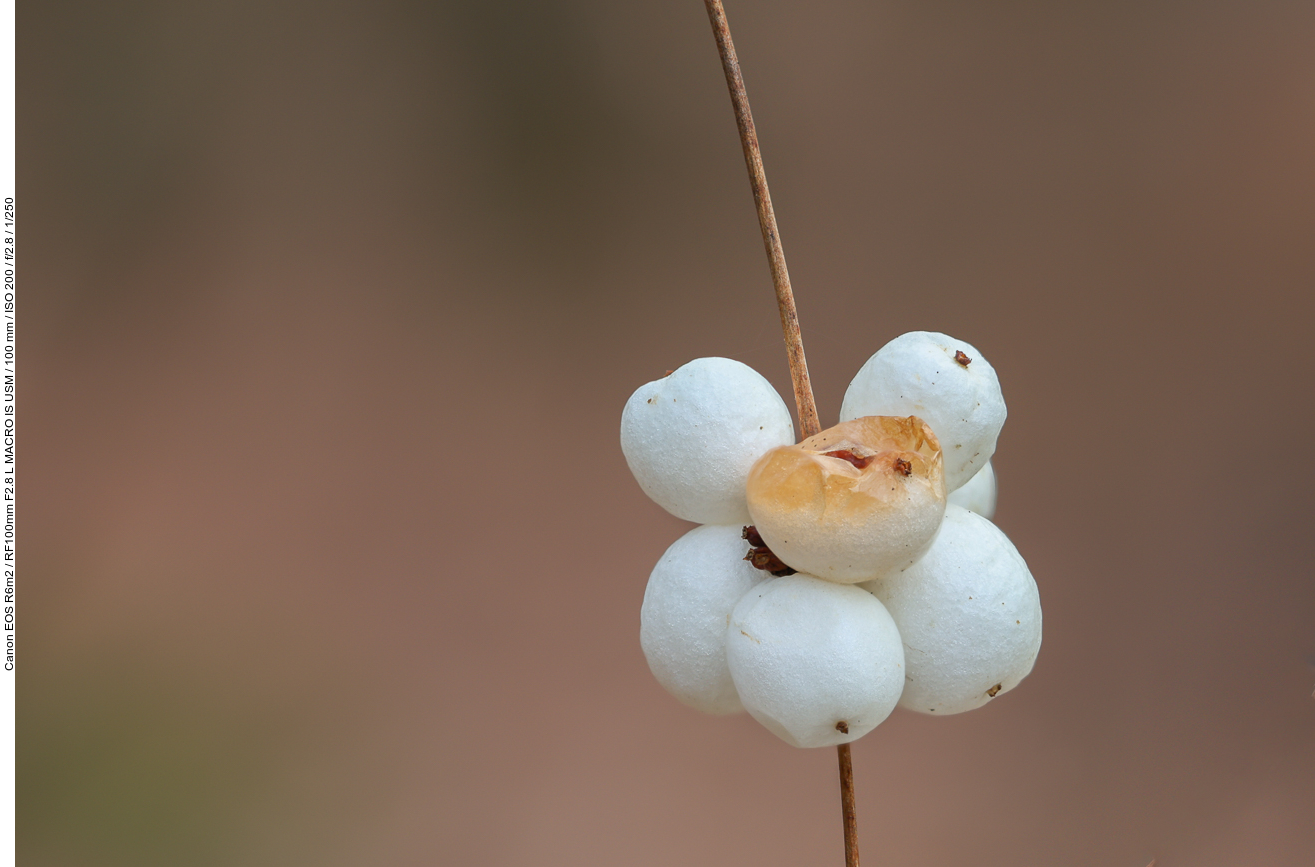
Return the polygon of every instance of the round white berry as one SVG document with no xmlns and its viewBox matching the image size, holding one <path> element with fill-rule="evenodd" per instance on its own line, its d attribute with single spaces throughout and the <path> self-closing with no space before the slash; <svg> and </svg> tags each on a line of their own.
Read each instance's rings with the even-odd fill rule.
<svg viewBox="0 0 1315 867">
<path fill-rule="evenodd" d="M 672 695 L 689 706 L 709 714 L 728 714 L 743 711 L 726 662 L 725 639 L 732 609 L 739 599 L 766 575 L 743 560 L 749 545 L 742 539 L 742 526 L 703 525 L 688 532 L 668 548 L 650 575 L 641 610 L 640 644 L 656 679 Z"/>
<path fill-rule="evenodd" d="M 1031 670 L 1040 647 L 1042 619 L 1037 587 L 1024 561 L 1002 531 L 982 517 L 955 505 L 948 506 L 943 526 L 930 550 L 914 566 L 864 586 L 886 605 L 903 638 L 908 679 L 899 705 L 908 709 L 941 716 L 974 709 L 1016 686 Z"/>
<path fill-rule="evenodd" d="M 758 457 L 773 447 L 794 443 L 793 423 L 783 400 L 767 380 L 747 365 L 726 358 L 701 358 L 687 363 L 669 375 L 638 388 L 624 407 L 621 426 L 621 445 L 629 467 L 645 493 L 673 515 L 695 523 L 718 524 L 747 523 L 749 519 L 744 490 L 748 471 Z"/>
<path fill-rule="evenodd" d="M 911 332 L 891 340 L 867 361 L 849 386 L 841 410 L 841 421 L 872 415 L 917 415 L 932 427 L 943 449 L 947 491 L 953 491 L 968 481 L 991 457 L 1007 413 L 995 370 L 974 346 L 946 335 L 932 332 Z"/>
<path fill-rule="evenodd" d="M 904 683 L 903 650 L 895 623 L 875 597 L 859 588 L 832 583 L 801 574 L 767 580 L 750 590 L 734 609 L 726 640 L 727 660 L 744 708 L 758 721 L 789 744 L 801 747 L 830 746 L 858 739 L 884 720 L 896 706 Z"/>
<path fill-rule="evenodd" d="M 857 583 L 909 566 L 927 548 L 939 528 L 946 502 L 940 448 L 930 428 L 918 418 L 866 417 L 837 425 L 794 446 L 776 448 L 762 457 L 750 472 L 747 488 L 749 510 L 759 534 L 777 557 L 795 570 L 840 583 Z"/>
<path fill-rule="evenodd" d="M 948 502 L 976 513 L 989 520 L 993 519 L 995 513 L 997 500 L 997 484 L 992 462 L 988 461 L 966 484 L 948 494 Z"/>
</svg>

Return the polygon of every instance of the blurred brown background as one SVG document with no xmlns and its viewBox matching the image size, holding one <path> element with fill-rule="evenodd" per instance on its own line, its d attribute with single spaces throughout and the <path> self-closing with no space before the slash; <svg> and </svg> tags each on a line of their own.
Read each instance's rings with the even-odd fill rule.
<svg viewBox="0 0 1315 867">
<path fill-rule="evenodd" d="M 19 8 L 22 546 L 18 852 L 26 867 L 297 865 L 841 864 L 835 752 L 792 750 L 747 718 L 709 719 L 676 704 L 651 679 L 638 646 L 638 612 L 649 568 L 686 526 L 645 500 L 618 448 L 619 411 L 633 388 L 698 355 L 727 355 L 753 365 L 789 395 L 784 352 L 730 106 L 702 4 L 591 1 L 39 2 Z M 1312 291 L 1315 269 L 1315 5 L 1301 2 L 731 2 L 728 10 L 754 104 L 824 420 L 834 420 L 848 378 L 885 341 L 907 329 L 943 330 L 979 345 L 999 371 L 1011 412 L 998 453 L 1002 524 L 1041 584 L 1047 635 L 1036 670 L 1018 691 L 978 712 L 941 720 L 898 713 L 854 748 L 865 865 L 1309 865 L 1315 851 L 1315 591 L 1312 579 Z"/>
</svg>

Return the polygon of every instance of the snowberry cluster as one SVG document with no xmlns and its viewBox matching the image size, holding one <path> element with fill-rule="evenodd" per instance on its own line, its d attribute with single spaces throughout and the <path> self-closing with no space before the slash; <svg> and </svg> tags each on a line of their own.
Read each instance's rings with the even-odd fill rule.
<svg viewBox="0 0 1315 867">
<path fill-rule="evenodd" d="M 1031 671 L 1041 641 L 1041 613 L 1036 585 L 1019 553 L 991 520 L 997 491 L 990 461 L 1006 412 L 995 371 L 973 346 L 942 334 L 915 331 L 890 341 L 863 366 L 844 396 L 840 424 L 796 444 L 789 410 L 771 385 L 749 366 L 724 358 L 700 358 L 635 391 L 623 411 L 620 445 L 644 493 L 678 518 L 701 524 L 671 545 L 651 573 L 641 612 L 641 644 L 654 676 L 676 699 L 709 714 L 745 711 L 788 743 L 805 748 L 834 745 L 859 739 L 899 707 L 939 715 L 972 710 L 1013 687 Z"/>
</svg>

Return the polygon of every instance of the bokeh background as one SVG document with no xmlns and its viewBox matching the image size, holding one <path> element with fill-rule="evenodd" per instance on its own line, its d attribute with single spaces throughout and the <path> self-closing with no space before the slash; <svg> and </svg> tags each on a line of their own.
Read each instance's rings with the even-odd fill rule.
<svg viewBox="0 0 1315 867">
<path fill-rule="evenodd" d="M 704 718 L 663 694 L 638 649 L 638 610 L 651 564 L 687 527 L 645 500 L 618 449 L 619 411 L 633 388 L 698 355 L 727 355 L 751 364 L 790 394 L 776 312 L 726 90 L 702 4 L 591 0 L 39 2 L 18 9 L 22 464 L 18 853 L 24 867 L 207 865 L 841 864 L 835 752 L 793 750 L 746 718 Z M 943 330 L 979 345 L 999 371 L 1011 412 L 996 459 L 1002 490 L 998 520 L 1027 558 L 1042 591 L 1047 636 L 1034 674 L 1017 690 L 978 712 L 938 720 L 899 712 L 854 747 L 864 863 L 914 865 L 1307 865 L 1315 855 L 1315 585 L 1312 573 L 1315 268 L 1315 5 L 1289 0 L 1014 2 L 732 2 L 728 10 L 756 114 L 824 420 L 834 420 L 848 380 L 872 351 L 906 329 Z"/>
</svg>

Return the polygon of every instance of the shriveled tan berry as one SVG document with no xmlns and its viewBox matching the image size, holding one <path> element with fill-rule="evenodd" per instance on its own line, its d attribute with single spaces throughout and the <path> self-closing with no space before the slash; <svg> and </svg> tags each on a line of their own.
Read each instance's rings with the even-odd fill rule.
<svg viewBox="0 0 1315 867">
<path fill-rule="evenodd" d="M 840 583 L 858 583 L 909 565 L 927 548 L 939 527 L 945 508 L 945 489 L 940 446 L 934 433 L 920 418 L 864 417 L 830 428 L 798 444 L 770 450 L 752 468 L 746 490 L 757 533 L 783 562 L 798 571 Z"/>
</svg>

